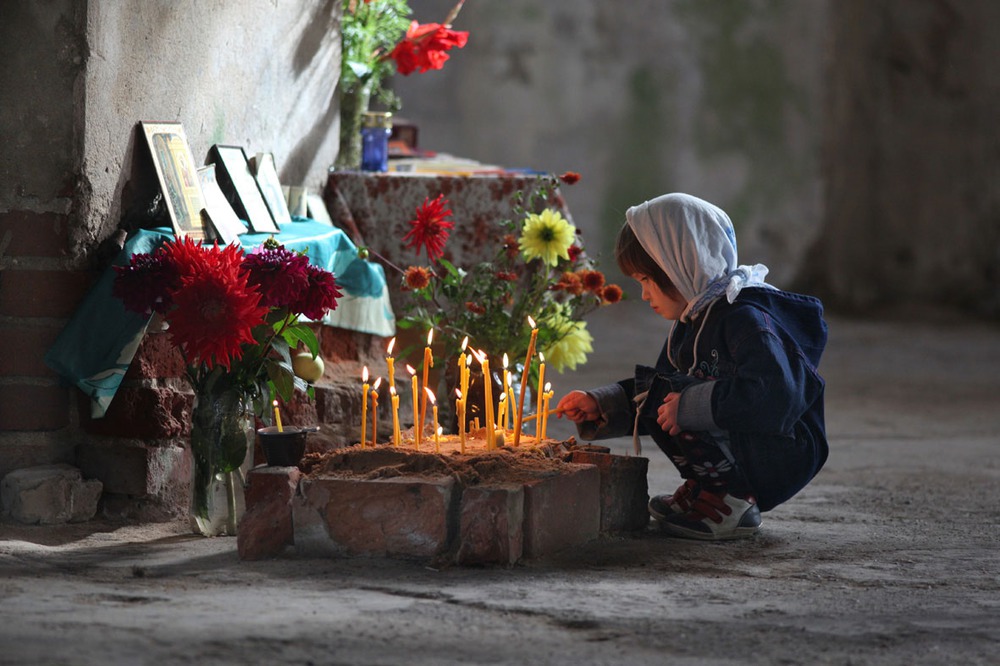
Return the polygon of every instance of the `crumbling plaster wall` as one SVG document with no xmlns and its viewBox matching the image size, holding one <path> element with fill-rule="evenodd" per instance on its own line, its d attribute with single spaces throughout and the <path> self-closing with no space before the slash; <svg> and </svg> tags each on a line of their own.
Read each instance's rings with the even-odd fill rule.
<svg viewBox="0 0 1000 666">
<path fill-rule="evenodd" d="M 822 194 L 819 156 L 827 0 L 766 1 L 672 0 L 576 0 L 572 2 L 514 0 L 498 3 L 472 0 L 466 3 L 453 27 L 471 32 L 468 46 L 452 55 L 442 71 L 395 78 L 403 105 L 399 114 L 419 124 L 421 146 L 507 166 L 582 173 L 582 182 L 564 191 L 577 224 L 583 230 L 590 249 L 601 248 L 604 268 L 613 269 L 611 249 L 626 208 L 666 192 L 683 191 L 709 199 L 728 211 L 738 229 L 741 260 L 769 264 L 775 284 L 787 285 L 800 268 L 806 248 L 820 230 Z M 454 0 L 430 0 L 412 5 L 419 21 L 442 21 Z"/>
</svg>

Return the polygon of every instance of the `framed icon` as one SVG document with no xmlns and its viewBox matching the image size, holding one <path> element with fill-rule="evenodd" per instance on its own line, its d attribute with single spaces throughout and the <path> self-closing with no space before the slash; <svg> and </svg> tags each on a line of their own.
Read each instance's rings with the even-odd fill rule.
<svg viewBox="0 0 1000 666">
<path fill-rule="evenodd" d="M 259 189 L 274 221 L 279 225 L 292 222 L 290 212 L 286 202 L 278 176 L 273 155 L 272 153 L 257 153 L 253 159 L 252 164 Z"/>
<path fill-rule="evenodd" d="M 247 228 L 239 218 L 219 186 L 216 175 L 216 164 L 209 164 L 197 170 L 205 205 L 205 211 L 209 219 L 209 230 L 214 232 L 213 237 L 219 239 L 223 245 L 235 244 L 240 245 L 239 235 L 247 232 Z"/>
<path fill-rule="evenodd" d="M 206 238 L 206 230 L 202 219 L 203 197 L 194 161 L 182 125 L 176 122 L 150 122 L 142 121 L 140 125 L 152 156 L 161 191 L 163 195 L 175 235 L 179 238 L 190 236 L 197 240 Z"/>
<path fill-rule="evenodd" d="M 248 222 L 251 231 L 255 233 L 279 233 L 280 229 L 275 223 L 258 187 L 243 148 L 239 146 L 223 145 L 216 144 L 210 148 L 207 162 L 216 164 L 216 176 L 220 187 L 237 215 Z"/>
</svg>

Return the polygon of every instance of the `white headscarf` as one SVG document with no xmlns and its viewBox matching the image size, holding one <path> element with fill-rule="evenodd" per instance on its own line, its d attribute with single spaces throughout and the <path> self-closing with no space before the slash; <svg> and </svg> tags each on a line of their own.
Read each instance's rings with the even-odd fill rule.
<svg viewBox="0 0 1000 666">
<path fill-rule="evenodd" d="M 626 210 L 626 219 L 643 248 L 666 274 L 688 304 L 680 319 L 683 323 L 690 321 L 724 293 L 729 303 L 734 302 L 740 291 L 747 286 L 772 287 L 763 281 L 768 271 L 765 265 L 737 266 L 737 244 L 733 226 L 727 214 L 715 205 L 687 194 L 671 193 L 650 200 Z"/>
</svg>

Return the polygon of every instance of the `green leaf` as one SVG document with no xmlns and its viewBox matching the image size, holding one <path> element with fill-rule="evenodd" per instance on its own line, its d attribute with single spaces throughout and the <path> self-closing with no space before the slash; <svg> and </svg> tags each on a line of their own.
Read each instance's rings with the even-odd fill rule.
<svg viewBox="0 0 1000 666">
<path fill-rule="evenodd" d="M 266 365 L 267 373 L 270 381 L 278 395 L 285 401 L 290 400 L 294 394 L 295 382 L 295 377 L 291 369 L 290 364 L 286 365 L 269 359 Z"/>
<path fill-rule="evenodd" d="M 300 343 L 308 348 L 314 359 L 319 353 L 319 342 L 313 330 L 307 324 L 301 323 L 289 327 L 284 331 L 283 336 L 288 345 L 293 349 L 298 347 Z"/>
</svg>

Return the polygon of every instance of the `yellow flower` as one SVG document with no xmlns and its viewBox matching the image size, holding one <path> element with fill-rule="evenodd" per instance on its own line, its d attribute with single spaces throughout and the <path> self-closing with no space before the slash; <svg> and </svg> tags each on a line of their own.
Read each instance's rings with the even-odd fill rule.
<svg viewBox="0 0 1000 666">
<path fill-rule="evenodd" d="M 557 211 L 550 209 L 545 209 L 542 213 L 529 215 L 526 220 L 519 242 L 520 249 L 526 260 L 537 258 L 543 261 L 547 266 L 556 266 L 560 257 L 569 260 L 568 251 L 575 239 L 576 228 Z"/>
<path fill-rule="evenodd" d="M 566 369 L 575 370 L 577 365 L 586 363 L 588 353 L 593 352 L 592 342 L 593 338 L 587 330 L 585 321 L 574 321 L 561 312 L 545 322 L 547 327 L 554 329 L 559 339 L 543 351 L 546 363 L 562 374 Z"/>
</svg>

